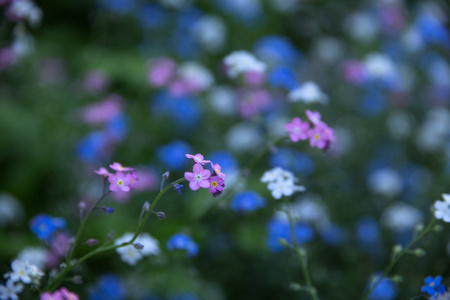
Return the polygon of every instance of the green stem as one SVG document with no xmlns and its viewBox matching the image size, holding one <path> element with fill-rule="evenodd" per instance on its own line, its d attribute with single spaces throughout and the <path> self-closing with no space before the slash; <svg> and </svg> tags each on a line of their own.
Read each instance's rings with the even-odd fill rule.
<svg viewBox="0 0 450 300">
<path fill-rule="evenodd" d="M 318 293 L 317 295 L 317 290 L 312 283 L 308 270 L 307 265 L 307 259 L 305 250 L 301 249 L 296 239 L 295 230 L 295 226 L 294 221 L 288 209 L 286 209 L 285 212 L 287 214 L 290 226 L 291 233 L 293 244 L 293 249 L 295 253 L 299 260 L 304 278 L 305 278 L 307 289 L 305 289 L 310 295 L 313 300 L 319 300 Z"/>
<path fill-rule="evenodd" d="M 75 267 L 86 260 L 98 254 L 108 251 L 116 249 L 122 247 L 130 245 L 135 241 L 142 229 L 153 209 L 156 205 L 162 196 L 173 186 L 186 180 L 185 178 L 181 178 L 169 184 L 161 191 L 158 194 L 150 206 L 149 210 L 146 213 L 142 220 L 139 224 L 135 233 L 133 237 L 130 241 L 118 245 L 102 246 L 86 254 L 72 264 L 68 264 L 66 268 L 62 271 L 51 281 L 47 285 L 46 290 L 53 291 L 69 272 Z M 86 220 L 89 215 L 87 215 L 84 221 Z"/>
<path fill-rule="evenodd" d="M 419 233 L 415 235 L 413 239 L 399 254 L 392 256 L 392 257 L 389 264 L 388 265 L 384 270 L 381 276 L 373 286 L 369 286 L 363 296 L 362 300 L 366 300 L 368 299 L 370 295 L 381 282 L 383 278 L 389 275 L 389 273 L 395 265 L 400 259 L 402 257 L 406 254 L 409 253 L 411 248 L 426 234 L 432 229 L 437 219 L 433 218 L 423 230 Z"/>
</svg>

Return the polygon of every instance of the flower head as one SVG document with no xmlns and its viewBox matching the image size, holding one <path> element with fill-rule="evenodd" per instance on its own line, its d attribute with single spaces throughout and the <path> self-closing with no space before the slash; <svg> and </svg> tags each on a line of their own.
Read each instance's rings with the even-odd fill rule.
<svg viewBox="0 0 450 300">
<path fill-rule="evenodd" d="M 98 169 L 100 170 L 95 170 L 94 172 L 99 175 L 106 177 L 108 177 L 113 174 L 109 173 L 107 169 L 103 167 L 102 167 L 100 168 Z"/>
<path fill-rule="evenodd" d="M 250 53 L 246 51 L 235 51 L 230 54 L 224 58 L 224 63 L 227 68 L 227 73 L 231 78 L 235 78 L 239 75 L 247 72 L 251 72 L 262 73 L 265 71 L 266 67 L 265 63 L 261 62 L 254 56 Z"/>
<path fill-rule="evenodd" d="M 217 176 L 211 176 L 209 180 L 210 180 L 210 182 L 209 193 L 213 195 L 213 197 L 217 197 L 221 195 L 223 193 L 223 189 L 225 186 L 224 179 L 221 178 Z"/>
<path fill-rule="evenodd" d="M 138 186 L 139 184 L 139 178 L 137 176 L 135 171 L 130 172 L 132 173 L 126 174 L 126 177 L 128 177 L 128 181 L 130 182 L 129 186 L 131 190 L 132 190 Z"/>
<path fill-rule="evenodd" d="M 308 139 L 309 135 L 308 134 L 308 130 L 310 126 L 308 122 L 302 122 L 300 118 L 297 117 L 292 120 L 292 122 L 285 124 L 285 128 L 289 131 L 290 135 L 290 139 L 294 142 L 298 142 L 300 140 L 304 140 Z"/>
<path fill-rule="evenodd" d="M 23 285 L 19 283 L 15 284 L 13 280 L 7 280 L 6 285 L 0 285 L 0 299 L 10 299 L 15 300 L 19 299 L 17 295 L 17 294 L 21 293 L 23 289 Z"/>
<path fill-rule="evenodd" d="M 123 167 L 120 163 L 116 162 L 112 163 L 114 164 L 109 165 L 109 167 L 116 171 L 120 172 L 131 171 L 133 170 L 133 168 L 125 167 Z"/>
<path fill-rule="evenodd" d="M 311 130 L 308 133 L 310 139 L 310 143 L 311 147 L 316 147 L 320 149 L 324 149 L 325 148 L 329 145 L 329 141 L 327 132 L 325 132 L 324 128 L 320 126 L 316 126 Z"/>
<path fill-rule="evenodd" d="M 209 178 L 211 174 L 210 170 L 204 170 L 201 164 L 197 163 L 193 165 L 193 172 L 185 172 L 184 176 L 187 181 L 189 181 L 189 187 L 193 190 L 198 190 L 200 187 L 205 188 L 209 188 L 210 186 Z"/>
<path fill-rule="evenodd" d="M 445 286 L 441 284 L 442 280 L 442 276 L 437 276 L 433 278 L 432 276 L 429 276 L 424 279 L 425 284 L 422 288 L 421 291 L 426 293 L 431 296 L 437 296 L 442 295 L 445 291 Z"/>
<path fill-rule="evenodd" d="M 318 102 L 319 103 L 326 104 L 328 101 L 328 97 L 322 92 L 317 84 L 313 82 L 304 82 L 301 86 L 291 90 L 288 96 L 289 101 L 294 102 L 302 101 L 307 104 Z"/>
<path fill-rule="evenodd" d="M 122 247 L 116 249 L 116 251 L 121 257 L 122 261 L 132 266 L 136 265 L 138 261 L 142 260 L 144 256 L 153 255 L 158 255 L 160 252 L 159 244 L 157 240 L 148 234 L 146 233 L 141 233 L 134 242 L 143 246 L 143 249 L 137 249 L 134 245 L 129 245 Z M 133 233 L 125 233 L 124 235 L 116 239 L 114 243 L 115 245 L 119 245 L 123 243 L 128 242 L 133 238 Z"/>
<path fill-rule="evenodd" d="M 306 189 L 302 186 L 296 186 L 292 180 L 285 180 L 281 178 L 278 178 L 278 179 L 268 184 L 268 188 L 271 192 L 273 197 L 276 199 L 281 199 L 282 196 L 291 196 L 294 192 L 299 191 L 303 191 Z"/>
<path fill-rule="evenodd" d="M 238 212 L 245 212 L 254 211 L 260 208 L 265 206 L 265 199 L 263 198 L 257 193 L 253 191 L 245 191 L 247 192 L 243 192 L 236 194 L 231 203 L 231 209 Z"/>
<path fill-rule="evenodd" d="M 445 222 L 449 223 L 450 221 L 450 194 L 443 194 L 442 196 L 444 200 L 445 201 L 436 201 L 434 204 L 434 214 L 437 219 L 441 219 Z"/>
<path fill-rule="evenodd" d="M 200 163 L 198 164 L 204 165 L 205 163 L 209 163 L 212 161 L 208 160 L 204 160 L 204 156 L 202 154 L 198 153 L 194 155 L 190 154 L 185 154 L 186 157 L 194 160 L 195 162 L 196 163 Z"/>
<path fill-rule="evenodd" d="M 310 121 L 315 125 L 316 125 L 322 122 L 321 119 L 321 114 L 318 112 L 313 112 L 309 110 L 306 110 L 305 113 Z"/>
<path fill-rule="evenodd" d="M 111 183 L 109 189 L 112 191 L 120 191 L 129 192 L 130 190 L 130 186 L 132 178 L 128 175 L 130 174 L 125 175 L 125 174 L 121 172 L 118 172 L 114 175 L 112 175 L 108 177 L 109 182 Z"/>
<path fill-rule="evenodd" d="M 170 250 L 186 250 L 188 254 L 188 256 L 193 256 L 197 255 L 198 251 L 198 246 L 192 239 L 192 238 L 184 234 L 180 233 L 174 235 L 168 240 L 167 244 L 167 248 Z"/>
<path fill-rule="evenodd" d="M 49 240 L 52 236 L 57 230 L 65 228 L 66 224 L 65 220 L 62 218 L 57 218 L 44 214 L 39 214 L 33 218 L 30 222 L 30 227 L 31 231 L 37 235 L 38 239 L 43 240 Z"/>
<path fill-rule="evenodd" d="M 213 164 L 211 161 L 211 166 L 213 169 L 216 175 L 222 178 L 225 178 L 226 176 L 225 174 L 221 172 L 221 167 L 220 165 L 216 163 L 217 164 Z"/>
</svg>

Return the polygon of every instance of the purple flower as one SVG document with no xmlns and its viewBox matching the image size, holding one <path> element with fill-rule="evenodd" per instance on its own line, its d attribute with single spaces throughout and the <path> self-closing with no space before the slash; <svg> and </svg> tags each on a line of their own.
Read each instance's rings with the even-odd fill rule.
<svg viewBox="0 0 450 300">
<path fill-rule="evenodd" d="M 218 197 L 223 193 L 223 189 L 225 186 L 224 179 L 221 178 L 217 176 L 211 176 L 209 180 L 210 180 L 210 182 L 209 193 L 213 195 L 214 198 Z"/>
</svg>

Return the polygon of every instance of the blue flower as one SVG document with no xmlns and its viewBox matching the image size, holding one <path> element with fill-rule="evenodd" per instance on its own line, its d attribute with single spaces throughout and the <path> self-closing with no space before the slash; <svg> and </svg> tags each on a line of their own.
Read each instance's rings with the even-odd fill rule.
<svg viewBox="0 0 450 300">
<path fill-rule="evenodd" d="M 109 144 L 109 140 L 107 136 L 104 132 L 98 131 L 100 132 L 93 132 L 81 140 L 77 147 L 77 152 L 79 157 L 82 161 L 90 163 L 95 162 L 99 162 L 103 158 L 104 158 L 108 151 Z"/>
<path fill-rule="evenodd" d="M 374 218 L 370 217 L 364 217 L 359 219 L 356 225 L 356 233 L 357 239 L 361 246 L 369 250 L 374 248 L 372 247 L 379 243 L 380 235 L 380 230 L 378 222 Z"/>
<path fill-rule="evenodd" d="M 191 147 L 186 143 L 180 140 L 176 140 L 167 145 L 156 147 L 156 155 L 159 160 L 164 163 L 164 164 L 168 169 L 176 171 L 179 170 L 183 170 L 188 162 L 185 156 L 186 153 L 191 153 Z"/>
<path fill-rule="evenodd" d="M 66 221 L 62 218 L 52 217 L 48 215 L 44 214 L 39 214 L 33 218 L 30 222 L 30 229 L 40 240 L 49 241 L 53 234 L 58 230 L 64 229 L 66 225 Z"/>
<path fill-rule="evenodd" d="M 275 65 L 293 66 L 293 65 L 297 64 L 300 59 L 300 53 L 287 38 L 282 36 L 273 35 L 262 38 L 255 44 L 254 49 L 256 55 L 265 61 L 269 62 Z"/>
<path fill-rule="evenodd" d="M 106 129 L 109 137 L 110 137 L 114 140 L 119 141 L 124 139 L 127 134 L 129 130 L 129 125 L 130 121 L 129 118 L 123 115 L 119 115 L 107 122 L 106 127 Z"/>
<path fill-rule="evenodd" d="M 136 17 L 143 28 L 147 28 L 148 29 L 152 28 L 161 27 L 165 24 L 168 17 L 168 11 L 164 8 L 157 4 L 151 3 L 145 3 L 136 13 Z"/>
<path fill-rule="evenodd" d="M 283 219 L 274 217 L 269 222 L 266 228 L 268 234 L 266 239 L 269 249 L 274 252 L 278 252 L 284 248 L 279 244 L 279 239 L 285 239 L 289 244 L 293 244 L 290 225 L 287 219 Z M 314 235 L 314 231 L 308 224 L 302 223 L 296 223 L 295 226 L 295 233 L 296 239 L 298 244 L 302 244 L 308 242 L 313 239 Z"/>
<path fill-rule="evenodd" d="M 436 294 L 441 295 L 445 292 L 445 286 L 441 284 L 442 280 L 442 276 L 437 276 L 433 278 L 432 276 L 429 276 L 425 278 L 425 285 L 423 286 L 422 287 L 421 291 L 426 293 L 431 296 L 435 296 Z"/>
<path fill-rule="evenodd" d="M 381 90 L 374 89 L 370 89 L 364 97 L 361 102 L 360 107 L 361 112 L 365 114 L 366 115 L 373 116 L 377 115 L 382 112 L 385 107 L 385 97 L 382 92 Z"/>
<path fill-rule="evenodd" d="M 245 191 L 247 192 L 243 192 L 236 194 L 232 201 L 231 205 L 231 209 L 235 211 L 242 212 L 255 211 L 255 210 L 265 206 L 265 199 L 260 196 L 259 194 L 254 191 Z"/>
<path fill-rule="evenodd" d="M 176 184 L 173 186 L 176 191 L 181 195 L 182 193 L 183 185 L 179 184 Z"/>
<path fill-rule="evenodd" d="M 217 151 L 207 156 L 209 160 L 216 164 L 216 163 L 220 165 L 222 169 L 223 173 L 227 174 L 227 172 L 232 172 L 237 170 L 239 166 L 237 161 L 234 156 L 230 153 L 226 151 Z"/>
<path fill-rule="evenodd" d="M 120 300 L 126 298 L 126 288 L 123 282 L 116 276 L 112 274 L 108 274 L 106 275 L 102 275 L 99 280 L 97 286 L 90 291 L 88 299 L 91 300 Z"/>
<path fill-rule="evenodd" d="M 391 300 L 395 299 L 398 293 L 398 287 L 391 279 L 385 278 L 380 279 L 380 276 L 375 275 L 377 276 L 376 280 L 373 280 L 370 285 L 372 287 L 376 286 L 376 287 L 371 293 L 369 296 L 369 300 Z"/>
<path fill-rule="evenodd" d="M 174 235 L 168 240 L 167 245 L 166 245 L 169 250 L 186 250 L 188 254 L 188 256 L 193 256 L 197 255 L 199 248 L 198 250 L 198 245 L 188 236 L 184 234 L 180 233 Z"/>
<path fill-rule="evenodd" d="M 295 78 L 295 74 L 291 68 L 284 66 L 277 66 L 270 71 L 268 75 L 268 80 L 271 85 L 276 88 L 281 87 L 287 90 L 291 90 L 295 88 L 300 85 L 299 84 Z"/>
<path fill-rule="evenodd" d="M 331 246 L 335 247 L 340 245 L 343 243 L 345 235 L 343 230 L 338 226 L 333 224 L 329 224 L 324 227 L 320 229 L 320 234 L 324 242 Z"/>
</svg>

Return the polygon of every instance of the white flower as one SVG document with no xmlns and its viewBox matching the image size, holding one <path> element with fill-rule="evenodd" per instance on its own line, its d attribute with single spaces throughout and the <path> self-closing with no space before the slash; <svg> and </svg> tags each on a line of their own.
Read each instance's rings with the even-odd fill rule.
<svg viewBox="0 0 450 300">
<path fill-rule="evenodd" d="M 439 201 L 439 200 L 434 203 L 434 207 L 435 209 L 434 214 L 437 219 L 441 219 L 445 222 L 450 223 L 450 194 L 443 194 L 442 196 L 445 201 Z"/>
<path fill-rule="evenodd" d="M 135 266 L 138 261 L 142 260 L 144 256 L 147 256 L 151 254 L 158 255 L 160 252 L 158 241 L 146 233 L 141 233 L 133 243 L 138 243 L 144 246 L 144 248 L 140 250 L 136 249 L 133 245 L 129 245 L 122 247 L 116 249 L 116 251 L 121 257 L 122 261 L 123 261 L 131 266 Z M 119 245 L 123 243 L 128 242 L 133 238 L 134 234 L 132 233 L 125 233 L 124 235 L 116 239 L 114 243 L 115 245 Z"/>
<path fill-rule="evenodd" d="M 312 82 L 306 82 L 299 87 L 298 87 L 290 91 L 287 97 L 292 102 L 296 102 L 301 101 L 307 104 L 314 103 L 319 103 L 326 104 L 328 101 L 328 96 L 324 94 L 316 83 Z"/>
<path fill-rule="evenodd" d="M 23 208 L 19 200 L 11 195 L 6 193 L 0 193 L 0 228 L 10 223 L 19 223 L 24 215 Z"/>
<path fill-rule="evenodd" d="M 31 276 L 33 271 L 30 266 L 28 262 L 23 260 L 15 260 L 11 263 L 11 267 L 12 271 L 9 275 L 9 277 L 13 282 L 17 282 L 20 280 L 24 283 L 29 285 L 32 281 Z"/>
<path fill-rule="evenodd" d="M 196 62 L 190 61 L 182 64 L 177 71 L 180 78 L 184 79 L 188 81 L 196 84 L 200 90 L 207 90 L 210 86 L 214 84 L 214 78 L 209 70 L 202 65 Z"/>
<path fill-rule="evenodd" d="M 192 30 L 193 34 L 199 43 L 207 50 L 214 53 L 221 50 L 225 42 L 227 29 L 223 21 L 219 17 L 213 16 L 205 16 L 198 21 L 194 24 Z"/>
<path fill-rule="evenodd" d="M 30 264 L 34 265 L 38 268 L 40 269 L 44 269 L 45 263 L 47 258 L 48 252 L 44 247 L 26 247 L 18 254 L 17 259 L 22 260 L 28 261 Z"/>
<path fill-rule="evenodd" d="M 207 98 L 210 104 L 212 109 L 217 113 L 221 115 L 231 115 L 236 112 L 236 108 L 237 96 L 235 90 L 227 86 L 214 86 L 209 92 Z"/>
<path fill-rule="evenodd" d="M 237 76 L 246 72 L 254 72 L 261 73 L 265 71 L 266 67 L 265 63 L 260 61 L 253 55 L 246 51 L 242 50 L 240 51 L 235 51 L 230 54 L 224 58 L 224 65 L 228 68 L 227 73 L 232 78 L 236 78 Z"/>
<path fill-rule="evenodd" d="M 261 182 L 268 183 L 273 182 L 279 179 L 284 180 L 290 180 L 294 182 L 298 180 L 294 175 L 292 172 L 283 169 L 279 167 L 276 167 L 272 169 L 265 172 L 261 178 Z"/>
<path fill-rule="evenodd" d="M 20 283 L 16 285 L 12 280 L 7 280 L 6 285 L 7 286 L 1 285 L 0 286 L 0 300 L 6 300 L 10 299 L 14 300 L 18 300 L 20 298 L 16 295 L 20 293 L 21 293 L 23 289 L 23 287 Z"/>
<path fill-rule="evenodd" d="M 390 58 L 383 54 L 379 53 L 371 53 L 366 56 L 364 62 L 364 66 L 367 73 L 370 78 L 377 79 L 389 79 L 394 77 L 396 73 L 396 68 L 394 64 Z"/>
<path fill-rule="evenodd" d="M 226 135 L 226 143 L 228 148 L 233 151 L 237 152 L 246 151 L 250 152 L 255 151 L 260 148 L 263 142 L 263 138 L 260 131 L 256 126 L 249 123 L 241 123 L 236 125 L 235 125 L 230 129 Z"/>
<path fill-rule="evenodd" d="M 270 182 L 268 185 L 268 189 L 272 192 L 272 196 L 276 199 L 281 199 L 282 196 L 291 196 L 294 192 L 299 191 L 303 191 L 306 189 L 302 186 L 296 186 L 292 180 L 287 179 L 287 180 L 281 177 L 279 177 L 274 181 Z"/>
<path fill-rule="evenodd" d="M 402 191 L 403 187 L 402 179 L 400 175 L 397 171 L 390 168 L 384 168 L 375 171 L 371 173 L 368 179 L 368 185 L 370 189 L 374 192 L 391 198 L 396 196 Z"/>
<path fill-rule="evenodd" d="M 329 224 L 328 212 L 326 207 L 319 197 L 312 195 L 306 195 L 291 205 L 290 208 L 291 214 L 294 219 L 299 220 L 303 222 L 312 223 L 320 227 L 326 224 Z"/>
<path fill-rule="evenodd" d="M 345 24 L 348 31 L 352 38 L 363 43 L 367 43 L 373 40 L 377 35 L 379 30 L 377 21 L 374 16 L 368 13 L 358 12 L 351 16 Z"/>
<path fill-rule="evenodd" d="M 423 217 L 421 212 L 412 206 L 401 202 L 397 202 L 392 204 L 387 208 L 383 214 L 382 218 L 382 222 L 388 227 L 394 231 L 398 232 L 402 232 L 413 229 L 418 223 L 422 222 Z"/>
</svg>

